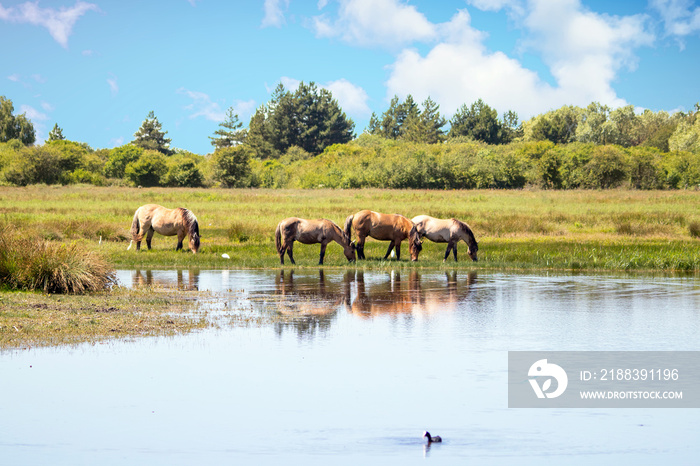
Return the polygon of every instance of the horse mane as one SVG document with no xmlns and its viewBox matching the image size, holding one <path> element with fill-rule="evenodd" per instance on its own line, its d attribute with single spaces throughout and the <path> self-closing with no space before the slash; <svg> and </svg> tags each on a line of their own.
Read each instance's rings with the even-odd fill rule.
<svg viewBox="0 0 700 466">
<path fill-rule="evenodd" d="M 194 238 L 198 238 L 200 236 L 199 232 L 198 221 L 195 215 L 188 209 L 179 207 L 181 208 L 176 209 L 179 211 L 186 228 L 190 237 Z"/>
<path fill-rule="evenodd" d="M 478 251 L 478 242 L 477 242 L 473 233 L 469 226 L 464 222 L 461 221 L 453 218 L 452 220 L 453 220 L 458 224 L 461 231 L 464 232 L 474 245 Z"/>
</svg>

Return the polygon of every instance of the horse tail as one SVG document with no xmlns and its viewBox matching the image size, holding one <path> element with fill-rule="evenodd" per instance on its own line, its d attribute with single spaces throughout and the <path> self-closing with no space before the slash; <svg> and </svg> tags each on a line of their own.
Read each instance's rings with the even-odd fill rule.
<svg viewBox="0 0 700 466">
<path fill-rule="evenodd" d="M 138 208 L 134 215 L 130 231 L 132 237 L 138 235 L 140 232 L 140 224 L 139 217 L 138 215 L 139 211 Z"/>
<path fill-rule="evenodd" d="M 344 232 L 348 239 L 349 242 L 351 238 L 352 223 L 354 217 L 354 213 L 346 218 L 344 226 Z"/>
<path fill-rule="evenodd" d="M 277 226 L 275 232 L 275 238 L 276 248 L 278 252 L 278 254 L 282 254 L 282 238 L 281 225 L 281 221 Z"/>
</svg>

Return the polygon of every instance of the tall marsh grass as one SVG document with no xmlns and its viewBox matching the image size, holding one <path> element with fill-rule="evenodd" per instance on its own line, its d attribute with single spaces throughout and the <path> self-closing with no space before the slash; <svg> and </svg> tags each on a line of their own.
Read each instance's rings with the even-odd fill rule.
<svg viewBox="0 0 700 466">
<path fill-rule="evenodd" d="M 49 242 L 41 239 L 32 239 L 22 238 L 17 230 L 8 226 L 0 227 L 0 282 L 5 286 L 12 289 L 39 290 L 49 293 L 64 293 L 79 294 L 106 289 L 115 281 L 115 273 L 111 266 L 95 252 L 81 248 L 76 243 L 66 244 Z"/>
</svg>

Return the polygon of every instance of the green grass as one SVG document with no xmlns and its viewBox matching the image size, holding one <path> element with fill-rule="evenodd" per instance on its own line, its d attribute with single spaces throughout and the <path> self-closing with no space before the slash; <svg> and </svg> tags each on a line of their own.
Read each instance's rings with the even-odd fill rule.
<svg viewBox="0 0 700 466">
<path fill-rule="evenodd" d="M 329 218 L 341 226 L 348 215 L 363 209 L 402 214 L 410 218 L 419 214 L 459 218 L 471 226 L 480 244 L 478 263 L 469 262 L 463 242 L 459 247 L 460 261 L 443 263 L 445 245 L 426 242 L 417 264 L 409 261 L 407 244 L 402 244 L 402 261 L 379 261 L 386 251 L 387 243 L 371 241 L 365 246 L 368 259 L 349 266 L 339 245 L 329 244 L 325 262 L 326 267 L 395 268 L 537 269 L 566 270 L 631 270 L 700 271 L 699 211 L 700 193 L 695 191 L 631 191 L 623 190 L 589 191 L 493 190 L 461 191 L 390 190 L 368 189 L 361 190 L 165 189 L 31 186 L 26 188 L 0 187 L 0 224 L 11 225 L 26 237 L 57 243 L 75 242 L 97 252 L 116 268 L 270 268 L 279 266 L 279 259 L 274 248 L 273 233 L 278 222 L 286 217 Z M 131 220 L 135 209 L 145 203 L 157 203 L 171 208 L 180 206 L 190 208 L 199 218 L 202 246 L 198 255 L 175 251 L 176 238 L 154 235 L 152 251 L 127 250 Z M 320 246 L 295 243 L 296 266 L 316 267 Z M 224 252 L 230 256 L 228 260 L 221 257 Z"/>
</svg>

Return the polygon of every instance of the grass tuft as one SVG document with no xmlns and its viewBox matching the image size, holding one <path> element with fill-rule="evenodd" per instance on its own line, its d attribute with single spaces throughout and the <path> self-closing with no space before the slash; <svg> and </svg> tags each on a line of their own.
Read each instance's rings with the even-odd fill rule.
<svg viewBox="0 0 700 466">
<path fill-rule="evenodd" d="M 113 284 L 115 277 L 114 269 L 108 263 L 93 251 L 81 249 L 76 243 L 70 244 L 55 243 L 42 240 L 33 240 L 21 238 L 14 228 L 7 226 L 0 228 L 0 278 L 9 288 L 42 291 L 49 293 L 63 293 L 80 294 L 88 292 L 104 290 Z"/>
<path fill-rule="evenodd" d="M 700 222 L 694 221 L 695 222 L 690 222 L 688 225 L 688 229 L 691 237 L 696 238 L 700 238 Z"/>
</svg>

